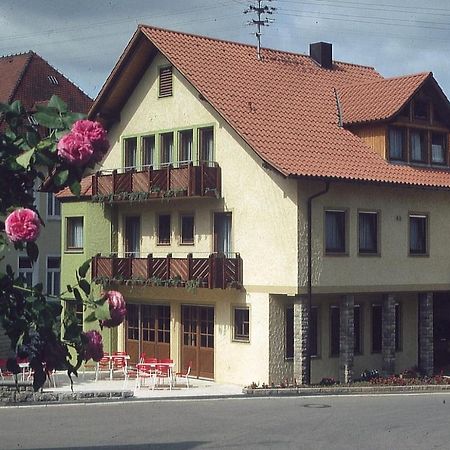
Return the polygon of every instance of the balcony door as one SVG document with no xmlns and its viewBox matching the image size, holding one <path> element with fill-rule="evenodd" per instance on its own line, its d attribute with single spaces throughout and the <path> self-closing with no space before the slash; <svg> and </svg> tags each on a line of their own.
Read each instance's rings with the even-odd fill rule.
<svg viewBox="0 0 450 450">
<path fill-rule="evenodd" d="M 139 257 L 140 253 L 140 243 L 141 239 L 140 222 L 140 216 L 130 216 L 125 218 L 124 246 L 125 252 L 125 256 Z"/>
<path fill-rule="evenodd" d="M 227 256 L 231 256 L 230 254 L 232 250 L 231 239 L 232 214 L 227 212 L 228 213 L 214 213 L 214 252 L 221 253 L 225 254 Z"/>
<path fill-rule="evenodd" d="M 190 361 L 192 362 L 191 373 L 193 376 L 214 379 L 214 307 L 206 306 L 182 305 L 182 368 L 187 367 Z"/>
<path fill-rule="evenodd" d="M 135 363 L 139 362 L 139 358 L 142 352 L 148 357 L 155 357 L 159 359 L 170 358 L 170 306 L 164 305 L 140 305 L 127 303 L 126 351 L 130 356 L 130 362 Z"/>
</svg>

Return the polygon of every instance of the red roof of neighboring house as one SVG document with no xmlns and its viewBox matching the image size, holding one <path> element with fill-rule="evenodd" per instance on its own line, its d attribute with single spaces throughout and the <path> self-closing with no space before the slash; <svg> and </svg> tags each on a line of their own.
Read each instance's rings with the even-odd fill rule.
<svg viewBox="0 0 450 450">
<path fill-rule="evenodd" d="M 364 113 L 385 117 L 400 104 L 400 99 L 407 99 L 428 74 L 409 77 L 403 82 L 385 80 L 372 68 L 334 61 L 332 70 L 321 68 L 308 56 L 263 48 L 263 59 L 259 61 L 252 46 L 145 26 L 141 25 L 103 87 L 90 112 L 91 116 L 113 108 L 112 97 L 116 85 L 120 87 L 124 100 L 136 81 L 125 70 L 131 65 L 137 48 L 150 45 L 160 51 L 200 93 L 264 161 L 286 176 L 301 176 L 450 188 L 450 172 L 446 170 L 390 164 L 367 146 L 364 141 L 339 125 L 339 91 L 345 98 L 343 109 L 361 120 L 365 117 L 352 102 L 365 87 L 357 88 L 353 86 L 370 84 L 375 85 L 389 107 L 380 99 L 376 114 L 365 103 Z M 391 91 L 402 88 L 398 101 L 392 106 L 388 100 L 397 93 Z M 143 72 L 142 68 L 134 75 L 139 78 Z"/>
<path fill-rule="evenodd" d="M 353 85 L 346 86 L 340 89 L 338 93 L 342 108 L 343 120 L 344 124 L 350 124 L 389 119 L 399 112 L 402 108 L 425 82 L 432 77 L 432 72 L 428 72 L 418 74 L 379 80 Z"/>
<path fill-rule="evenodd" d="M 38 55 L 30 50 L 28 53 L 0 57 L 0 102 L 4 103 L 8 103 L 18 99 L 21 101 L 27 111 L 33 111 L 36 104 L 45 103 L 55 94 L 62 98 L 69 106 L 72 111 L 87 113 L 93 102 L 91 98 L 72 82 L 54 68 Z"/>
<path fill-rule="evenodd" d="M 90 197 L 92 194 L 92 176 L 87 176 L 81 180 L 81 190 L 80 197 Z M 75 199 L 77 198 L 71 192 L 69 187 L 67 187 L 56 193 L 56 197 L 61 200 L 62 199 L 66 199 L 70 198 Z"/>
</svg>

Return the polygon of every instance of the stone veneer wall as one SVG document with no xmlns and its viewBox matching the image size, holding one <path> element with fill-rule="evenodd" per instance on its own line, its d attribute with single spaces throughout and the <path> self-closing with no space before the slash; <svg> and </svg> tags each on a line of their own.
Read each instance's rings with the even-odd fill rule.
<svg viewBox="0 0 450 450">
<path fill-rule="evenodd" d="M 308 299 L 305 296 L 297 297 L 295 304 L 294 305 L 294 376 L 298 384 L 308 384 L 310 381 L 307 376 L 307 339 L 308 327 L 307 304 Z"/>
<path fill-rule="evenodd" d="M 382 308 L 382 370 L 384 374 L 389 375 L 394 373 L 395 367 L 395 298 L 393 294 L 387 294 L 384 298 Z"/>
<path fill-rule="evenodd" d="M 340 338 L 339 347 L 340 351 L 339 364 L 339 381 L 342 383 L 348 383 L 353 380 L 354 364 L 354 295 L 344 295 L 341 300 L 340 307 Z"/>
<path fill-rule="evenodd" d="M 419 296 L 419 366 L 425 375 L 429 376 L 433 375 L 434 361 L 433 323 L 433 293 L 421 293 Z"/>
<path fill-rule="evenodd" d="M 269 298 L 269 313 L 270 317 L 269 322 L 269 383 L 274 382 L 276 385 L 286 379 L 292 380 L 293 376 L 293 360 L 285 360 L 285 313 L 287 307 L 293 305 L 287 301 L 287 297 L 283 296 L 271 295 Z"/>
</svg>

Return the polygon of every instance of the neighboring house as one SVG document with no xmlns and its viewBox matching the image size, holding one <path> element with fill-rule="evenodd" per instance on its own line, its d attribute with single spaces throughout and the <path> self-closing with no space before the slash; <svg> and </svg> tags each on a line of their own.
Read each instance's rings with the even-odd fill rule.
<svg viewBox="0 0 450 450">
<path fill-rule="evenodd" d="M 62 98 L 69 106 L 71 110 L 78 112 L 87 112 L 92 104 L 92 100 L 74 84 L 33 51 L 27 53 L 0 57 L 0 103 L 10 103 L 19 99 L 28 113 L 30 124 L 34 124 L 31 114 L 36 111 L 35 104 L 44 104 L 55 94 Z M 60 206 L 53 194 L 36 192 L 36 205 L 44 221 L 45 225 L 37 242 L 40 250 L 39 259 L 33 267 L 26 254 L 18 254 L 12 246 L 6 250 L 6 258 L 0 262 L 0 268 L 10 264 L 16 273 L 21 273 L 31 285 L 41 281 L 44 286 L 44 291 L 58 296 L 60 288 L 60 228 Z M 9 340 L 0 332 L 0 357 L 7 355 L 10 350 Z"/>
<path fill-rule="evenodd" d="M 97 174 L 83 180 L 83 197 L 75 200 L 67 190 L 61 192 L 63 219 L 62 284 L 73 282 L 74 268 L 93 255 L 92 277 L 102 288 L 121 290 L 128 304 L 127 324 L 105 335 L 106 350 L 126 350 L 135 362 L 143 351 L 149 356 L 173 358 L 179 368 L 193 362 L 193 375 L 229 382 L 279 382 L 287 378 L 308 383 L 310 362 L 312 383 L 331 376 L 347 382 L 368 368 L 396 374 L 418 364 L 427 374 L 449 362 L 447 349 L 433 343 L 433 329 L 450 320 L 450 263 L 448 237 L 450 233 L 449 102 L 430 73 L 386 79 L 371 68 L 331 60 L 331 44 L 311 44 L 311 56 L 264 49 L 262 61 L 256 58 L 255 47 L 149 27 L 140 26 L 113 70 L 90 111 L 90 117 L 100 120 L 108 127 L 111 148 Z"/>
</svg>

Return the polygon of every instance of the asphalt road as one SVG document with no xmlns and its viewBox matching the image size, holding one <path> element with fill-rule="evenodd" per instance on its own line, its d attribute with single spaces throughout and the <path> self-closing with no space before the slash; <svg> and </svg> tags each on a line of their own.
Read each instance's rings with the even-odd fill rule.
<svg viewBox="0 0 450 450">
<path fill-rule="evenodd" d="M 31 406 L 0 408 L 0 449 L 58 448 L 101 449 L 117 448 L 122 449 L 201 449 L 205 448 L 266 449 L 359 449 L 407 450 L 450 449 L 450 394 L 389 396 L 241 399 L 224 399 L 220 400 L 124 402 L 119 404 Z"/>
</svg>

